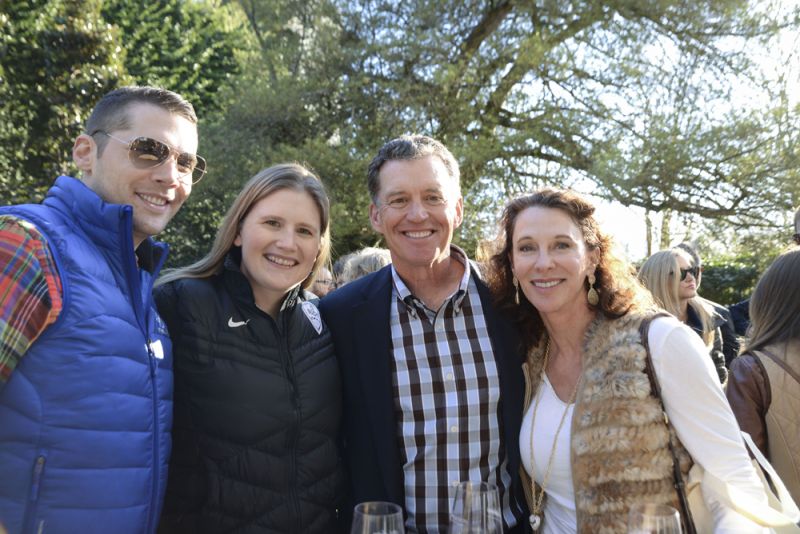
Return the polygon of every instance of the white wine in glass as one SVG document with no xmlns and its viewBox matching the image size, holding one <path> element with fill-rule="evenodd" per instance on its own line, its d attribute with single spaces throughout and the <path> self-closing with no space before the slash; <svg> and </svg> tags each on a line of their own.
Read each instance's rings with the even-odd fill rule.
<svg viewBox="0 0 800 534">
<path fill-rule="evenodd" d="M 628 534 L 682 534 L 679 512 L 671 506 L 646 503 L 641 503 L 632 506 L 629 511 L 628 528 Z"/>
<path fill-rule="evenodd" d="M 499 495 L 497 487 L 492 484 L 484 482 L 462 482 L 456 488 L 450 518 L 450 534 L 502 534 L 503 530 L 501 509 L 499 503 Z"/>
<path fill-rule="evenodd" d="M 404 534 L 403 512 L 400 506 L 396 504 L 387 502 L 376 501 L 361 503 L 355 506 L 352 525 L 350 534 Z"/>
</svg>

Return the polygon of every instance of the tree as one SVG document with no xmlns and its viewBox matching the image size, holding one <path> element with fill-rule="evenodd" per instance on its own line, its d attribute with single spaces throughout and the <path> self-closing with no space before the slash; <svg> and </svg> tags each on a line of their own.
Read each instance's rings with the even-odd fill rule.
<svg viewBox="0 0 800 534">
<path fill-rule="evenodd" d="M 58 173 L 75 173 L 71 161 L 71 146 L 92 108 L 102 95 L 121 84 L 134 83 L 160 85 L 179 92 L 195 104 L 200 118 L 220 109 L 223 105 L 216 95 L 239 69 L 240 42 L 246 37 L 227 7 L 221 8 L 216 3 L 179 0 L 152 3 L 129 0 L 90 1 L 61 0 L 5 1 L 0 4 L 0 149 L 0 182 L 4 204 L 40 200 Z"/>
<path fill-rule="evenodd" d="M 237 55 L 242 47 L 241 43 L 245 38 L 244 32 L 230 13 L 230 6 L 222 7 L 207 1 L 167 0 L 156 2 L 148 2 L 137 0 L 107 0 L 103 3 L 102 16 L 105 21 L 119 29 L 119 42 L 125 50 L 125 70 L 137 84 L 161 86 L 177 92 L 192 103 L 201 117 L 221 109 L 223 102 L 216 96 L 237 73 L 240 67 Z"/>
<path fill-rule="evenodd" d="M 542 183 L 572 185 L 587 180 L 595 185 L 595 194 L 656 212 L 667 210 L 733 220 L 740 224 L 769 224 L 768 211 L 797 201 L 797 112 L 780 100 L 755 109 L 738 109 L 728 104 L 736 84 L 747 84 L 777 93 L 781 87 L 771 86 L 755 68 L 747 51 L 770 42 L 783 27 L 798 28 L 798 9 L 790 13 L 741 0 L 720 0 L 698 3 L 665 0 L 551 1 L 484 1 L 392 2 L 388 0 L 359 0 L 342 5 L 344 33 L 359 52 L 346 75 L 348 98 L 360 104 L 350 112 L 354 135 L 378 141 L 407 130 L 432 134 L 450 146 L 462 163 L 463 182 L 472 199 L 495 200 Z"/>
<path fill-rule="evenodd" d="M 261 169 L 285 161 L 298 161 L 314 169 L 323 179 L 332 198 L 333 221 L 337 221 L 335 249 L 346 251 L 357 245 L 348 238 L 364 235 L 366 220 L 352 213 L 366 206 L 366 194 L 362 201 L 352 192 L 357 188 L 359 194 L 366 190 L 361 181 L 356 187 L 350 177 L 358 175 L 359 159 L 354 157 L 351 147 L 342 145 L 337 139 L 346 120 L 346 113 L 342 103 L 342 73 L 344 69 L 338 13 L 327 0 L 308 2 L 297 0 L 242 0 L 236 4 L 247 23 L 250 50 L 243 60 L 243 72 L 218 97 L 225 103 L 224 111 L 214 115 L 201 128 L 201 144 L 204 148 L 210 169 L 208 176 L 196 189 L 167 232 L 168 240 L 175 243 L 170 259 L 170 265 L 183 265 L 202 255 L 209 249 L 221 217 L 244 182 Z"/>
<path fill-rule="evenodd" d="M 472 250 L 507 197 L 540 184 L 593 187 L 595 194 L 654 212 L 727 219 L 741 225 L 771 225 L 770 212 L 800 201 L 797 171 L 798 110 L 788 106 L 785 89 L 756 69 L 750 51 L 769 45 L 780 30 L 798 27 L 798 9 L 789 13 L 762 2 L 728 0 L 694 3 L 665 0 L 554 1 L 452 0 L 397 2 L 389 0 L 314 0 L 241 0 L 235 3 L 246 20 L 253 49 L 239 78 L 221 93 L 225 106 L 201 131 L 212 170 L 195 207 L 191 200 L 182 215 L 191 246 L 178 248 L 176 258 L 187 258 L 205 251 L 221 213 L 243 181 L 261 168 L 290 158 L 305 161 L 321 174 L 332 198 L 335 242 L 339 253 L 377 242 L 367 220 L 366 164 L 384 142 L 405 132 L 427 133 L 444 141 L 460 160 L 467 211 L 459 242 Z M 762 105 L 730 103 L 738 85 L 775 97 Z"/>
<path fill-rule="evenodd" d="M 4 203 L 17 203 L 40 200 L 56 176 L 71 171 L 71 140 L 79 134 L 88 110 L 99 97 L 125 79 L 121 55 L 117 50 L 114 31 L 101 20 L 99 1 L 41 0 L 37 1 L 5 1 L 0 8 L 0 79 L 0 186 Z"/>
</svg>

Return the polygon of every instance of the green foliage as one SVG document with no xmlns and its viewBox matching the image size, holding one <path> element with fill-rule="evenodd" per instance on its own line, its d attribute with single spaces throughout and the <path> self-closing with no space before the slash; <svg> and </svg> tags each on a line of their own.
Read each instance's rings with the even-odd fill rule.
<svg viewBox="0 0 800 534">
<path fill-rule="evenodd" d="M 749 297 L 762 272 L 751 262 L 752 258 L 744 257 L 734 260 L 729 260 L 724 263 L 715 262 L 704 264 L 702 279 L 701 295 L 705 298 L 723 305 L 728 305 L 736 303 Z"/>
<path fill-rule="evenodd" d="M 797 27 L 798 13 L 756 8 L 744 0 L 719 0 L 701 3 L 610 0 L 603 2 L 512 2 L 450 1 L 397 3 L 390 0 L 360 0 L 342 5 L 342 22 L 354 54 L 347 86 L 347 101 L 359 102 L 351 117 L 365 137 L 382 140 L 410 130 L 434 135 L 452 148 L 462 165 L 463 186 L 468 194 L 490 182 L 497 197 L 543 184 L 571 185 L 579 179 L 594 181 L 597 195 L 654 211 L 668 210 L 726 219 L 742 225 L 765 221 L 772 210 L 798 200 L 798 116 L 780 97 L 780 84 L 769 85 L 756 69 L 746 51 L 773 38 L 782 26 Z M 744 90 L 770 90 L 777 96 L 767 108 L 748 111 L 728 104 L 734 84 Z"/>
<path fill-rule="evenodd" d="M 766 42 L 784 25 L 796 24 L 796 13 L 782 18 L 768 10 L 752 10 L 746 0 L 720 0 L 698 4 L 670 1 L 640 3 L 627 1 L 525 3 L 440 0 L 433 2 L 354 1 L 242 0 L 238 2 L 259 50 L 227 94 L 225 111 L 202 132 L 203 143 L 209 143 L 209 162 L 232 189 L 261 168 L 288 158 L 307 162 L 323 176 L 332 199 L 335 243 L 340 254 L 379 240 L 367 220 L 366 165 L 383 142 L 404 133 L 427 133 L 444 141 L 461 161 L 466 220 L 455 240 L 471 252 L 479 240 L 493 237 L 492 221 L 508 197 L 538 184 L 572 184 L 579 178 L 595 182 L 597 195 L 655 211 L 686 212 L 748 224 L 765 221 L 768 211 L 797 200 L 796 114 L 780 102 L 772 110 L 719 112 L 733 84 L 750 78 L 763 83 L 744 51 L 747 44 Z"/>
<path fill-rule="evenodd" d="M 335 227 L 334 250 L 349 251 L 351 247 L 374 242 L 375 236 L 369 231 L 366 210 L 365 164 L 348 143 L 356 138 L 348 123 L 349 109 L 342 105 L 342 71 L 345 67 L 336 12 L 329 3 L 294 0 L 268 1 L 243 1 L 237 3 L 245 17 L 257 50 L 245 60 L 245 69 L 232 85 L 220 93 L 219 98 L 225 104 L 224 111 L 200 126 L 201 146 L 211 169 L 164 236 L 174 244 L 169 263 L 174 266 L 183 265 L 203 255 L 210 247 L 217 224 L 244 182 L 261 169 L 286 161 L 298 161 L 314 169 L 322 178 L 332 199 Z"/>
<path fill-rule="evenodd" d="M 133 83 L 161 85 L 177 91 L 194 103 L 201 117 L 222 107 L 215 95 L 239 69 L 238 50 L 247 44 L 247 37 L 229 13 L 230 8 L 213 9 L 214 4 L 184 0 L 157 2 L 137 2 L 132 0 L 88 1 L 62 0 L 6 1 L 0 4 L 0 126 L 0 189 L 3 203 L 19 203 L 40 200 L 58 173 L 75 174 L 71 160 L 71 146 L 93 106 L 102 95 L 121 84 Z"/>
<path fill-rule="evenodd" d="M 729 305 L 749 297 L 762 273 L 789 244 L 791 235 L 790 228 L 792 223 L 787 219 L 778 219 L 777 224 L 782 230 L 751 228 L 749 232 L 738 232 L 722 228 L 710 228 L 708 234 L 701 240 L 700 248 L 703 258 L 703 271 L 700 295 L 718 303 Z M 713 247 L 724 242 L 724 247 Z"/>
<path fill-rule="evenodd" d="M 40 0 L 36 1 L 4 1 L 0 10 L 1 41 L 0 58 L 0 184 L 4 203 L 20 203 L 40 200 L 56 176 L 71 171 L 71 147 L 91 106 L 103 94 L 125 79 L 122 67 L 122 57 L 115 43 L 115 32 L 100 19 L 100 1 Z"/>
<path fill-rule="evenodd" d="M 227 85 L 239 70 L 237 52 L 247 40 L 246 33 L 232 21 L 229 8 L 222 8 L 210 3 L 181 0 L 166 0 L 155 2 L 136 0 L 107 0 L 103 3 L 102 14 L 104 20 L 119 29 L 119 42 L 126 52 L 125 68 L 136 84 L 161 86 L 177 92 L 193 104 L 201 118 L 222 107 L 222 101 L 217 99 L 217 92 Z"/>
<path fill-rule="evenodd" d="M 347 0 L 166 0 L 162 2 L 107 0 L 101 10 L 98 0 L 0 3 L 0 105 L 0 182 L 11 203 L 39 194 L 59 169 L 67 166 L 70 139 L 99 93 L 127 79 L 170 86 L 196 103 L 200 116 L 200 152 L 209 160 L 209 175 L 197 188 L 164 237 L 173 243 L 172 265 L 182 265 L 207 251 L 220 218 L 243 182 L 263 167 L 290 159 L 305 162 L 322 176 L 332 200 L 335 251 L 341 253 L 380 241 L 367 222 L 366 165 L 383 142 L 404 133 L 426 133 L 445 141 L 461 164 L 466 219 L 455 240 L 471 252 L 479 240 L 493 237 L 491 224 L 507 198 L 537 185 L 594 183 L 596 195 L 655 212 L 695 215 L 751 232 L 754 227 L 776 233 L 774 214 L 800 202 L 800 109 L 789 107 L 786 80 L 767 80 L 749 53 L 761 45 L 773 51 L 775 34 L 783 28 L 797 30 L 800 9 L 746 0 L 714 0 L 707 2 L 608 0 L 600 2 L 539 0 L 532 2 Z M 733 102 L 734 89 L 768 95 L 763 104 Z M 82 36 L 82 45 L 52 38 L 60 33 Z"/>
</svg>

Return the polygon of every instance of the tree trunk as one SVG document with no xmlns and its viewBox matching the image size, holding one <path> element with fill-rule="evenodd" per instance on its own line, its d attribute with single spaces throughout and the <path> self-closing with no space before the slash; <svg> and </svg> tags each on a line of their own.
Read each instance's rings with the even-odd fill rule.
<svg viewBox="0 0 800 534">
<path fill-rule="evenodd" d="M 672 217 L 672 210 L 667 209 L 662 212 L 662 216 L 660 238 L 660 250 L 663 250 L 669 248 L 671 243 L 670 226 L 671 221 Z"/>
</svg>

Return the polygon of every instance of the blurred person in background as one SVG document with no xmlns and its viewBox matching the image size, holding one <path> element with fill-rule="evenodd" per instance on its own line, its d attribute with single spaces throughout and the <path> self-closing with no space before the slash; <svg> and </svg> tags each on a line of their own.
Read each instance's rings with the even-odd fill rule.
<svg viewBox="0 0 800 534">
<path fill-rule="evenodd" d="M 742 430 L 750 434 L 756 444 L 770 461 L 796 501 L 800 501 L 800 391 L 800 247 L 779 256 L 768 268 L 758 282 L 750 300 L 751 329 L 742 354 L 731 364 L 727 396 Z"/>
<path fill-rule="evenodd" d="M 320 298 L 322 298 L 335 288 L 335 281 L 330 270 L 325 267 L 321 267 L 310 291 Z"/>
<path fill-rule="evenodd" d="M 341 256 L 333 263 L 332 268 L 332 274 L 334 281 L 334 287 L 337 288 L 341 285 L 341 278 L 344 267 L 347 261 L 352 254 L 352 253 Z"/>
<path fill-rule="evenodd" d="M 724 384 L 728 378 L 724 355 L 722 351 L 722 336 L 717 323 L 717 316 L 712 307 L 697 296 L 697 278 L 699 274 L 699 268 L 688 253 L 684 249 L 676 248 L 657 252 L 649 257 L 641 266 L 638 275 L 640 280 L 652 295 L 657 305 L 691 327 L 703 341 L 718 373 L 719 381 Z"/>
<path fill-rule="evenodd" d="M 746 299 L 729 307 L 734 325 L 736 333 L 741 336 L 745 336 L 750 323 L 749 310 L 749 299 Z M 792 240 L 792 244 L 800 246 L 800 205 L 794 212 L 794 220 Z"/>
<path fill-rule="evenodd" d="M 389 250 L 375 247 L 366 247 L 349 255 L 344 265 L 339 281 L 340 286 L 353 281 L 366 275 L 377 271 L 391 263 L 391 256 Z"/>
<path fill-rule="evenodd" d="M 675 247 L 685 251 L 691 256 L 694 263 L 698 268 L 696 284 L 697 298 L 712 308 L 714 312 L 713 320 L 721 335 L 722 350 L 725 360 L 726 366 L 730 366 L 731 361 L 739 354 L 740 345 L 730 311 L 724 306 L 700 296 L 699 292 L 702 282 L 703 270 L 702 259 L 694 246 L 684 241 Z"/>
</svg>

